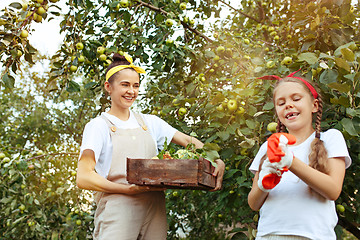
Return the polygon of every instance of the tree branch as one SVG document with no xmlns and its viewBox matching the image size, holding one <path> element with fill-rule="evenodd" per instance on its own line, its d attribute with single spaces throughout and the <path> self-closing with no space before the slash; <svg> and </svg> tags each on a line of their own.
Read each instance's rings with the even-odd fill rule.
<svg viewBox="0 0 360 240">
<path fill-rule="evenodd" d="M 147 7 L 152 10 L 159 12 L 164 15 L 166 16 L 170 14 L 169 13 L 160 8 L 154 6 L 148 3 L 144 2 L 140 0 L 135 0 L 135 1 L 144 6 Z M 180 21 L 183 26 L 184 27 L 188 29 L 195 34 L 200 36 L 206 40 L 207 42 L 211 42 L 213 41 L 202 33 L 198 31 L 198 30 L 191 27 L 187 24 L 184 22 L 180 20 Z"/>
<path fill-rule="evenodd" d="M 346 218 L 339 216 L 339 219 L 338 224 L 344 228 L 348 231 L 352 233 L 353 235 L 359 239 L 360 239 L 360 230 L 353 224 L 346 219 Z"/>
<path fill-rule="evenodd" d="M 219 2 L 220 2 L 227 6 L 235 11 L 248 18 L 251 19 L 256 22 L 261 23 L 261 21 L 241 11 L 237 9 L 236 9 L 227 3 L 222 0 L 219 0 Z"/>
</svg>

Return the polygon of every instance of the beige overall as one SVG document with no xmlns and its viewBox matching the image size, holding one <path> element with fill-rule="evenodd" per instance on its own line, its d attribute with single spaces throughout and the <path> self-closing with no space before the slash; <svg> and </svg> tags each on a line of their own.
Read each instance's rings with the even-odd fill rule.
<svg viewBox="0 0 360 240">
<path fill-rule="evenodd" d="M 133 195 L 101 193 L 97 192 L 95 195 L 95 200 L 97 207 L 95 214 L 94 223 L 95 227 L 93 235 L 94 239 L 103 240 L 166 240 L 167 224 L 164 192 L 150 192 Z M 108 180 L 119 183 L 128 184 L 126 180 L 126 157 L 137 158 L 151 158 L 156 155 L 156 146 L 141 116 L 137 114 L 134 115 L 141 127 L 134 129 L 119 129 L 104 116 L 102 116 L 106 121 L 109 127 L 113 146 L 113 150 L 111 167 L 108 176 Z"/>
</svg>

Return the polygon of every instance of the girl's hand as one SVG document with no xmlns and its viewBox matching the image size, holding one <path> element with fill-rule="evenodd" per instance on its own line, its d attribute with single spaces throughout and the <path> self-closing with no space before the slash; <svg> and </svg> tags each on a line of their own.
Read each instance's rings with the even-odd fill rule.
<svg viewBox="0 0 360 240">
<path fill-rule="evenodd" d="M 215 162 L 217 165 L 213 174 L 213 176 L 217 177 L 216 180 L 216 185 L 214 189 L 210 191 L 216 191 L 221 189 L 222 187 L 222 182 L 225 169 L 225 165 L 223 161 L 220 159 L 215 160 Z"/>
<path fill-rule="evenodd" d="M 129 190 L 127 194 L 130 195 L 140 194 L 140 193 L 156 191 L 163 191 L 167 189 L 163 187 L 147 186 L 143 186 L 132 184 L 130 186 L 129 184 L 128 190 Z"/>
<path fill-rule="evenodd" d="M 272 163 L 267 159 L 266 158 L 262 165 L 259 174 L 259 178 L 257 183 L 259 188 L 264 192 L 269 192 L 280 182 L 282 173 L 282 172 L 274 165 L 278 163 Z"/>
</svg>

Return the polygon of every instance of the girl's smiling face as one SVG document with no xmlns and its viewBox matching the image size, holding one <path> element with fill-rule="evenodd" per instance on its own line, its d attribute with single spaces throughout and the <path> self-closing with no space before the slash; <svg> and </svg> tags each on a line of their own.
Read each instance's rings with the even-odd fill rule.
<svg viewBox="0 0 360 240">
<path fill-rule="evenodd" d="M 308 89 L 300 83 L 291 81 L 286 81 L 279 83 L 274 92 L 274 103 L 276 112 L 279 119 L 284 125 L 288 128 L 289 132 L 301 130 L 308 130 L 313 129 L 312 124 L 312 114 L 318 111 L 318 100 L 314 99 Z"/>
<path fill-rule="evenodd" d="M 140 83 L 139 74 L 132 69 L 124 69 L 115 74 L 114 79 L 111 83 L 107 82 L 105 84 L 105 88 L 111 96 L 111 100 L 112 104 L 111 105 L 117 108 L 126 109 L 130 108 L 138 96 Z"/>
</svg>

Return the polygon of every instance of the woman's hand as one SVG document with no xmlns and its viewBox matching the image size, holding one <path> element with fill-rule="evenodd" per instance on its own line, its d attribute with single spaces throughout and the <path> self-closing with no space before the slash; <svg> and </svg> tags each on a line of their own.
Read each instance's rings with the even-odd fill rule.
<svg viewBox="0 0 360 240">
<path fill-rule="evenodd" d="M 225 169 L 225 165 L 223 161 L 220 159 L 215 160 L 215 162 L 217 165 L 213 174 L 213 176 L 217 177 L 216 180 L 216 185 L 214 189 L 210 191 L 216 191 L 221 189 L 222 187 L 222 182 Z"/>
<path fill-rule="evenodd" d="M 141 193 L 148 192 L 159 191 L 163 191 L 167 189 L 163 187 L 148 186 L 144 186 L 132 184 L 128 186 L 128 190 L 126 194 L 131 195 L 139 194 Z"/>
</svg>

